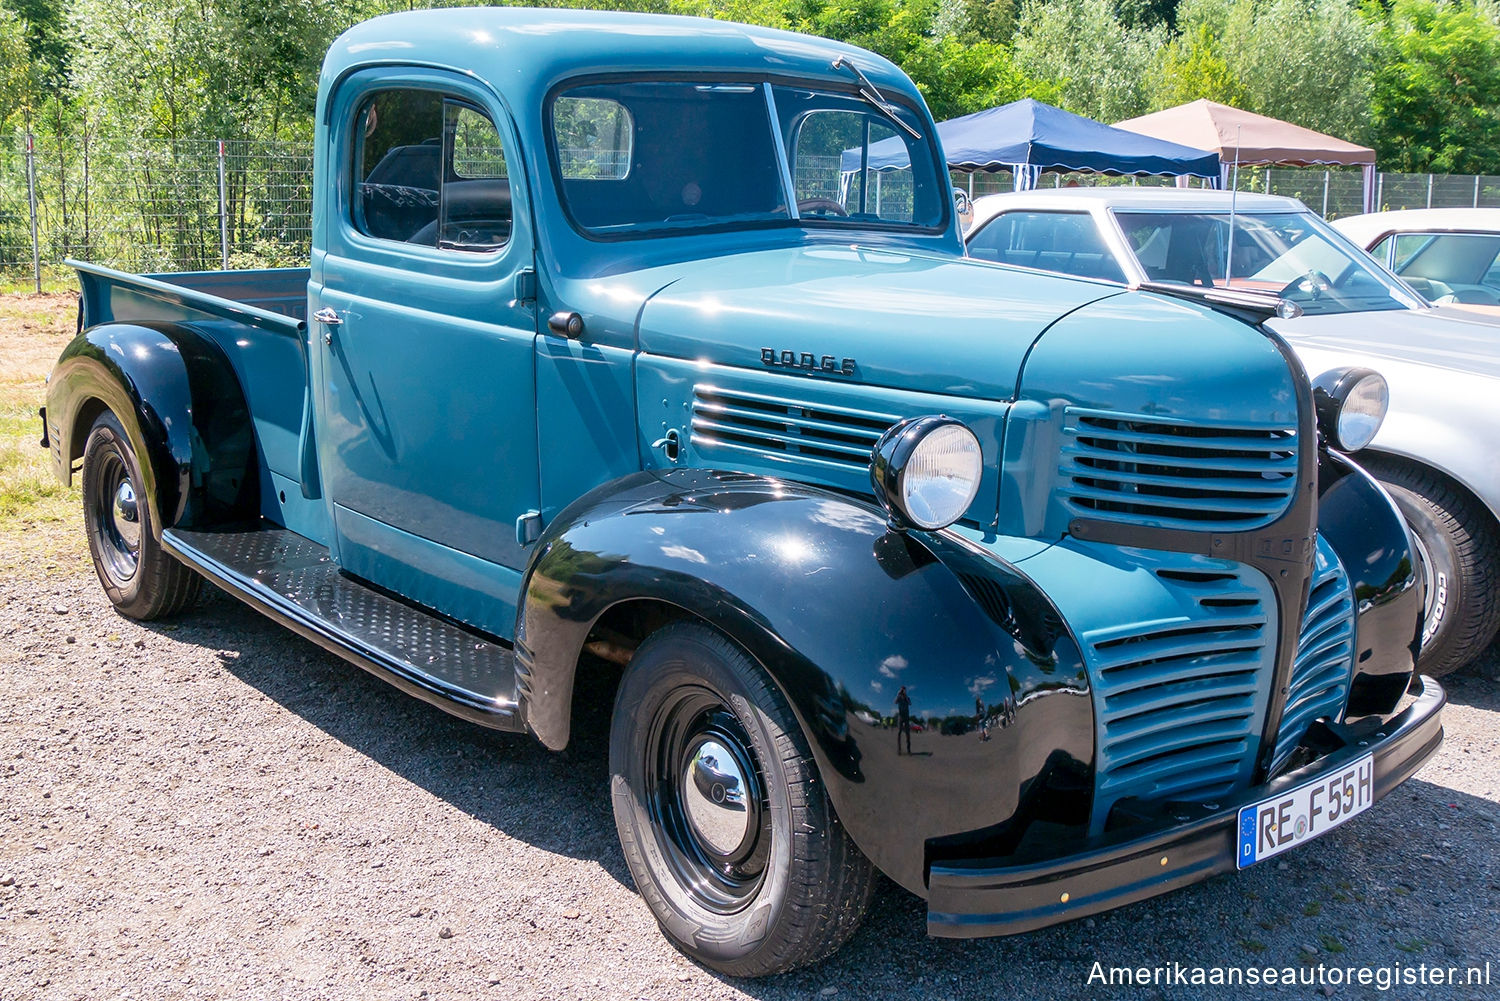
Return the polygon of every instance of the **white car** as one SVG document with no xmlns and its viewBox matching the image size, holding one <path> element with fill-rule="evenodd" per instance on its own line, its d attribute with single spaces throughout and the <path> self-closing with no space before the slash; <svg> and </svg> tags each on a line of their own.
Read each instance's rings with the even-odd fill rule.
<svg viewBox="0 0 1500 1001">
<path fill-rule="evenodd" d="M 1500 316 L 1500 208 L 1443 208 L 1384 212 L 1349 217 L 1332 222 L 1333 226 L 1432 301 Z"/>
<path fill-rule="evenodd" d="M 1438 676 L 1463 666 L 1491 643 L 1500 621 L 1500 318 L 1433 304 L 1370 258 L 1297 200 L 1266 195 L 1166 188 L 1105 187 L 1041 190 L 988 196 L 974 200 L 974 221 L 966 236 L 970 256 L 1004 265 L 1055 272 L 1132 287 L 1155 283 L 1271 291 L 1300 308 L 1300 316 L 1268 319 L 1265 325 L 1288 341 L 1313 379 L 1340 369 L 1374 369 L 1389 385 L 1389 412 L 1375 436 L 1354 457 L 1386 486 L 1412 527 L 1428 593 L 1420 659 L 1422 672 Z"/>
</svg>

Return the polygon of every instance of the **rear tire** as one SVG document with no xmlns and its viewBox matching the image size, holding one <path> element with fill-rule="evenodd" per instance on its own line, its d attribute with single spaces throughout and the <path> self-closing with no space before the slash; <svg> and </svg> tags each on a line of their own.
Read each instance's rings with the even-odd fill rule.
<svg viewBox="0 0 1500 1001">
<path fill-rule="evenodd" d="M 96 574 L 107 596 L 120 613 L 138 620 L 149 620 L 174 614 L 191 605 L 199 593 L 202 578 L 162 550 L 149 503 L 143 494 L 142 466 L 115 414 L 105 411 L 95 422 L 85 444 L 81 482 L 85 525 Z"/>
<path fill-rule="evenodd" d="M 1387 490 L 1411 528 L 1417 547 L 1417 565 L 1427 587 L 1418 671 L 1438 678 L 1464 667 L 1485 649 L 1500 626 L 1500 597 L 1495 591 L 1500 555 L 1489 514 L 1443 476 L 1420 467 L 1376 459 L 1367 466 Z"/>
<path fill-rule="evenodd" d="M 618 691 L 611 728 L 610 761 L 613 806 L 623 852 L 639 890 L 668 939 L 689 957 L 731 976 L 763 976 L 810 964 L 837 950 L 859 926 L 873 893 L 875 870 L 849 839 L 828 801 L 808 747 L 788 704 L 758 665 L 728 639 L 705 626 L 683 623 L 660 628 L 637 649 Z"/>
</svg>

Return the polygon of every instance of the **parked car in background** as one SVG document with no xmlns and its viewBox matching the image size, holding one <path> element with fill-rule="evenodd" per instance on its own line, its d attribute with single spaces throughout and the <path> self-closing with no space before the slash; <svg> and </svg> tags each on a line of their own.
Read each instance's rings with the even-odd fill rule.
<svg viewBox="0 0 1500 1001">
<path fill-rule="evenodd" d="M 967 240 L 969 254 L 982 260 L 1136 286 L 1158 283 L 1274 291 L 1296 307 L 1298 315 L 1273 318 L 1266 324 L 1289 341 L 1312 377 L 1353 366 L 1377 370 L 1389 383 L 1389 416 L 1368 444 L 1355 449 L 1355 458 L 1386 485 L 1412 529 L 1427 585 L 1421 669 L 1436 676 L 1460 668 L 1492 642 L 1500 622 L 1500 463 L 1495 457 L 1500 428 L 1500 330 L 1495 320 L 1450 307 L 1435 307 L 1394 275 L 1362 253 L 1303 204 L 1293 199 L 1257 194 L 1154 188 L 1107 187 L 1007 193 L 978 198 Z"/>
<path fill-rule="evenodd" d="M 1431 301 L 1456 306 L 1500 317 L 1500 208 L 1443 208 L 1374 213 L 1349 217 L 1332 222 L 1333 226 Z"/>
</svg>

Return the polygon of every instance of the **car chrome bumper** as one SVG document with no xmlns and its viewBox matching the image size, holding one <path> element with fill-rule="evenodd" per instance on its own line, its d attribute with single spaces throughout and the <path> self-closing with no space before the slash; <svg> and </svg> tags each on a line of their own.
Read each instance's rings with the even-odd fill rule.
<svg viewBox="0 0 1500 1001">
<path fill-rule="evenodd" d="M 1422 690 L 1416 701 L 1366 738 L 1329 753 L 1262 786 L 1253 787 L 1206 818 L 1058 860 L 1015 866 L 996 865 L 994 860 L 945 863 L 931 867 L 928 900 L 928 933 L 937 937 L 963 938 L 1017 934 L 1087 916 L 1153 897 L 1236 868 L 1237 820 L 1240 808 L 1314 780 L 1369 752 L 1374 756 L 1376 802 L 1409 777 L 1437 750 L 1442 740 L 1441 710 L 1447 699 L 1444 690 L 1432 678 L 1421 677 Z"/>
</svg>

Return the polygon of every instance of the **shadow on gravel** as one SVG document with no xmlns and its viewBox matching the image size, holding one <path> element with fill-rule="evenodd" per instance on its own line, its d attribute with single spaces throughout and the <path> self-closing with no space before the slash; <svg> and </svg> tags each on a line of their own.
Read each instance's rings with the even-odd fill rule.
<svg viewBox="0 0 1500 1001">
<path fill-rule="evenodd" d="M 402 692 L 274 623 L 216 588 L 207 587 L 195 609 L 167 623 L 142 623 L 146 628 L 171 633 L 173 639 L 215 650 L 225 671 L 341 742 L 506 835 L 553 853 L 596 860 L 614 879 L 633 887 L 617 842 L 608 794 L 607 729 L 614 690 L 606 678 L 578 678 L 584 698 L 571 747 L 561 754 L 548 751 L 530 736 L 497 732 L 460 720 Z"/>
<path fill-rule="evenodd" d="M 1500 711 L 1500 679 L 1492 679 L 1467 670 L 1439 679 L 1447 693 L 1451 704 L 1467 706 L 1473 708 L 1491 711 Z"/>
<path fill-rule="evenodd" d="M 1120 968 L 1172 964 L 1294 967 L 1429 963 L 1463 965 L 1493 961 L 1500 920 L 1484 903 L 1500 891 L 1500 806 L 1423 780 L 1410 780 L 1366 815 L 1281 858 L 1104 915 L 1012 938 L 959 941 L 926 938 L 924 901 L 883 880 L 866 923 L 844 949 L 813 968 L 759 981 L 720 980 L 765 1001 L 810 996 L 837 985 L 840 997 L 907 996 L 946 998 L 989 997 L 1002 986 L 1015 996 L 1142 997 L 1141 990 L 1089 984 L 1095 962 Z M 489 732 L 413 699 L 259 616 L 223 592 L 207 589 L 198 609 L 163 627 L 176 639 L 217 651 L 224 670 L 343 743 L 506 835 L 547 851 L 597 861 L 616 881 L 632 886 L 617 844 L 608 797 L 607 732 L 612 690 L 607 680 L 589 681 L 573 746 L 563 754 L 550 753 L 529 737 Z M 1478 676 L 1449 678 L 1453 701 L 1483 709 L 1500 709 L 1499 686 Z"/>
</svg>

